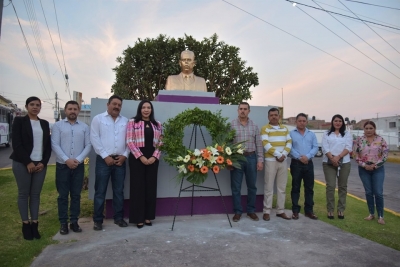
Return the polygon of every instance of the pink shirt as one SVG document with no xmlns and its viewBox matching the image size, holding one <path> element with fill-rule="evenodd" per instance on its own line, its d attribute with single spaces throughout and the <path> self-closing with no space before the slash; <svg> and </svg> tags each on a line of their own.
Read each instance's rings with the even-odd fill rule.
<svg viewBox="0 0 400 267">
<path fill-rule="evenodd" d="M 376 135 L 370 144 L 365 136 L 361 136 L 357 138 L 354 144 L 353 150 L 356 154 L 356 161 L 359 165 L 363 167 L 369 163 L 374 164 L 378 167 L 382 166 L 387 159 L 389 150 L 386 142 L 380 135 Z"/>
</svg>

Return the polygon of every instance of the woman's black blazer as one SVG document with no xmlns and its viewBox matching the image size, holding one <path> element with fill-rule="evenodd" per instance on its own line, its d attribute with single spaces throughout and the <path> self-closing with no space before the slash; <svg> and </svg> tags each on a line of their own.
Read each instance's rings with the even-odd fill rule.
<svg viewBox="0 0 400 267">
<path fill-rule="evenodd" d="M 33 148 L 33 133 L 31 124 L 30 119 L 28 115 L 22 117 L 15 117 L 12 127 L 12 145 L 13 151 L 10 157 L 10 159 L 27 165 L 33 161 L 30 158 Z M 50 133 L 49 122 L 45 120 L 39 119 L 41 127 L 43 131 L 43 154 L 41 162 L 45 166 L 47 165 L 50 158 L 51 152 L 51 142 Z"/>
</svg>

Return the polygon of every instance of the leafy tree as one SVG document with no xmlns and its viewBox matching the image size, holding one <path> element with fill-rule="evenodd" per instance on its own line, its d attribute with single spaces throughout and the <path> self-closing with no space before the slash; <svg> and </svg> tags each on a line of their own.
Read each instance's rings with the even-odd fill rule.
<svg viewBox="0 0 400 267">
<path fill-rule="evenodd" d="M 191 36 L 186 35 L 182 38 L 175 39 L 160 35 L 154 39 L 147 38 L 143 40 L 139 38 L 133 47 L 128 46 L 123 52 L 123 56 L 117 58 L 118 65 L 113 70 L 116 74 L 116 80 L 111 89 L 111 92 L 117 94 L 126 99 L 132 99 L 136 100 L 145 99 L 153 100 L 160 90 L 164 88 L 168 76 L 180 73 L 180 68 L 178 64 L 181 52 L 187 49 L 194 52 L 197 63 L 194 71 L 196 75 L 205 78 L 208 92 L 215 92 L 216 96 L 220 98 L 220 104 L 237 104 L 244 100 L 252 99 L 250 87 L 259 85 L 257 73 L 252 72 L 253 68 L 244 66 L 246 62 L 239 58 L 239 48 L 228 45 L 222 41 L 218 41 L 218 36 L 215 34 L 209 38 L 205 38 L 201 41 L 197 41 Z"/>
</svg>

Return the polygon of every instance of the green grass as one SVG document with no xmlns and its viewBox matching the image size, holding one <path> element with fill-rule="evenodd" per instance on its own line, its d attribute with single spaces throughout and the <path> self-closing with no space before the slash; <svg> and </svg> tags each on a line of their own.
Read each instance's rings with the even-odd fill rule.
<svg viewBox="0 0 400 267">
<path fill-rule="evenodd" d="M 39 221 L 39 231 L 42 237 L 39 240 L 27 241 L 23 239 L 21 229 L 22 227 L 17 205 L 17 186 L 11 169 L 7 170 L 0 170 L 0 196 L 1 210 L 0 223 L 1 227 L 0 236 L 0 266 L 11 266 L 15 267 L 22 266 L 29 266 L 34 258 L 48 245 L 57 243 L 51 239 L 59 231 L 59 224 L 57 210 L 57 192 L 55 188 L 55 166 L 49 166 L 47 172 L 41 195 L 41 199 Z M 92 201 L 88 200 L 88 191 L 82 191 L 81 217 L 86 217 L 91 216 L 93 209 Z"/>
<path fill-rule="evenodd" d="M 348 195 L 347 200 L 344 220 L 337 219 L 337 214 L 335 214 L 335 219 L 331 220 L 327 218 L 325 186 L 320 184 L 315 183 L 314 190 L 314 212 L 320 220 L 337 227 L 347 232 L 355 234 L 370 240 L 400 251 L 400 217 L 392 213 L 385 211 L 384 216 L 386 225 L 382 225 L 378 224 L 376 219 L 372 221 L 365 221 L 364 218 L 369 214 L 366 202 Z M 291 184 L 291 178 L 289 174 L 286 193 L 286 209 L 291 210 L 291 200 L 290 196 Z M 304 214 L 304 199 L 303 186 L 301 192 L 301 196 L 299 203 L 302 207 L 302 211 Z M 338 196 L 336 190 L 335 195 L 335 200 L 337 204 Z"/>
<path fill-rule="evenodd" d="M 0 170 L 0 197 L 1 209 L 0 224 L 2 228 L 0 232 L 0 266 L 29 266 L 34 258 L 48 245 L 58 243 L 52 239 L 59 229 L 59 225 L 57 211 L 57 195 L 54 178 L 55 174 L 55 166 L 49 166 L 46 179 L 42 190 L 39 221 L 39 229 L 42 236 L 40 240 L 27 241 L 22 238 L 20 217 L 18 212 L 17 201 L 17 188 L 12 170 Z M 387 224 L 383 226 L 378 224 L 376 220 L 367 222 L 362 219 L 368 215 L 366 203 L 357 199 L 347 196 L 347 208 L 345 212 L 345 220 L 330 220 L 326 218 L 325 186 L 319 184 L 315 184 L 314 207 L 314 211 L 318 216 L 320 220 L 335 226 L 347 232 L 352 233 L 400 251 L 400 217 L 388 212 L 385 213 L 385 219 Z M 91 217 L 93 210 L 93 202 L 88 199 L 88 191 L 83 191 L 81 202 L 81 217 Z M 289 177 L 287 189 L 286 208 L 291 210 L 290 190 L 291 188 L 291 177 Z M 299 204 L 304 202 L 302 192 Z M 306 220 L 308 218 L 300 218 Z"/>
</svg>

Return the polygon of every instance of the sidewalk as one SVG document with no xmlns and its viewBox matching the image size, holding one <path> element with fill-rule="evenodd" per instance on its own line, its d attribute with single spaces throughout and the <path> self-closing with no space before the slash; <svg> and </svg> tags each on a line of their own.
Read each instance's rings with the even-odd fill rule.
<svg viewBox="0 0 400 267">
<path fill-rule="evenodd" d="M 112 220 L 106 220 L 103 225 L 103 231 L 92 231 L 93 223 L 90 218 L 79 220 L 83 233 L 72 233 L 62 236 L 58 233 L 54 238 L 59 244 L 49 246 L 35 259 L 31 266 L 66 266 L 70 267 L 91 266 L 105 267 L 118 266 L 236 266 L 332 266 L 336 265 L 345 266 L 400 266 L 400 252 L 344 231 L 318 220 L 314 221 L 301 215 L 299 220 L 284 220 L 275 216 L 274 211 L 269 222 L 263 221 L 259 212 L 260 221 L 252 221 L 244 215 L 241 220 L 230 227 L 225 214 L 189 216 L 177 216 L 173 232 L 171 229 L 173 217 L 160 217 L 156 219 L 151 227 L 146 226 L 140 230 L 131 224 L 126 228 L 121 228 L 114 224 Z M 291 214 L 290 210 L 285 213 Z"/>
</svg>

